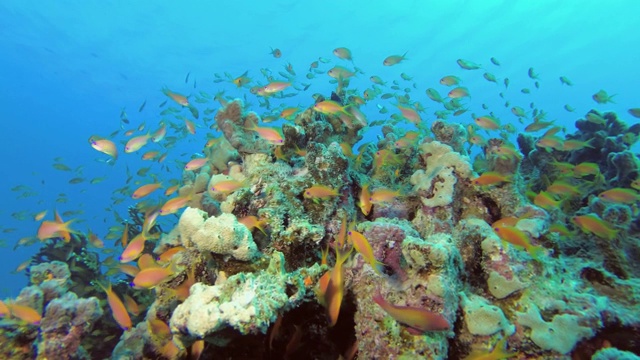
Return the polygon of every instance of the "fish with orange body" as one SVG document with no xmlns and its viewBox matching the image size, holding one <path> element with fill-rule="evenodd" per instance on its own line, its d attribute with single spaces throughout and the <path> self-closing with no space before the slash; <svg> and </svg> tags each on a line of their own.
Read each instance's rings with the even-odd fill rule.
<svg viewBox="0 0 640 360">
<path fill-rule="evenodd" d="M 149 195 L 149 194 L 162 187 L 162 183 L 151 183 L 153 184 L 148 184 L 140 186 L 140 187 L 133 192 L 132 197 L 134 199 L 139 199 Z"/>
<path fill-rule="evenodd" d="M 305 190 L 303 196 L 309 199 L 327 199 L 331 197 L 338 196 L 339 194 L 337 190 L 323 185 L 315 185 L 310 187 Z"/>
<path fill-rule="evenodd" d="M 561 208 L 560 207 L 562 202 L 554 199 L 553 195 L 546 191 L 542 191 L 534 197 L 534 204 L 544 209 L 549 211 Z"/>
<path fill-rule="evenodd" d="M 369 264 L 378 275 L 382 274 L 382 269 L 384 268 L 384 264 L 376 259 L 374 255 L 372 247 L 369 242 L 363 234 L 354 230 L 348 232 L 349 241 L 353 246 L 357 252 L 361 254 L 365 261 L 365 262 Z"/>
<path fill-rule="evenodd" d="M 42 318 L 40 312 L 33 308 L 29 306 L 9 303 L 5 305 L 9 310 L 10 315 L 19 319 L 29 324 L 34 325 L 39 325 Z"/>
<path fill-rule="evenodd" d="M 189 102 L 187 98 L 183 95 L 173 92 L 167 88 L 165 88 L 161 91 L 166 95 L 178 104 L 182 106 L 189 106 Z"/>
<path fill-rule="evenodd" d="M 68 241 L 64 235 L 64 234 L 77 233 L 69 227 L 71 223 L 75 221 L 75 219 L 73 219 L 67 222 L 50 221 L 46 220 L 41 223 L 38 229 L 37 234 L 38 239 L 42 241 L 51 238 L 58 237 L 64 237 L 67 243 Z"/>
<path fill-rule="evenodd" d="M 148 141 L 151 137 L 151 136 L 148 132 L 147 134 L 138 136 L 132 138 L 126 143 L 125 148 L 125 153 L 130 153 L 134 152 L 138 150 L 148 143 Z"/>
<path fill-rule="evenodd" d="M 511 182 L 511 178 L 509 176 L 503 175 L 497 172 L 490 171 L 482 173 L 482 175 L 476 178 L 471 180 L 474 185 L 481 186 L 488 186 L 497 185 L 506 182 Z"/>
<path fill-rule="evenodd" d="M 258 95 L 265 96 L 266 94 L 266 96 L 280 92 L 291 86 L 291 82 L 285 82 L 275 81 L 268 84 L 261 89 L 262 95 L 261 95 L 259 91 Z"/>
<path fill-rule="evenodd" d="M 111 140 L 105 139 L 100 138 L 96 136 L 91 136 L 89 140 L 90 143 L 93 148 L 98 151 L 108 155 L 116 159 L 118 155 L 116 145 Z"/>
<path fill-rule="evenodd" d="M 168 266 L 166 267 L 156 267 L 143 269 L 138 272 L 131 283 L 133 287 L 138 288 L 145 288 L 149 289 L 154 287 L 163 282 L 173 275 L 174 275 L 174 271 L 173 266 Z"/>
<path fill-rule="evenodd" d="M 258 217 L 253 215 L 249 216 L 246 216 L 242 218 L 238 219 L 238 222 L 244 225 L 251 231 L 255 228 L 258 228 L 265 236 L 266 234 L 264 227 L 266 224 L 266 220 L 264 219 L 258 219 Z"/>
<path fill-rule="evenodd" d="M 247 71 L 238 77 L 232 80 L 232 83 L 238 87 L 238 88 L 243 87 L 251 82 L 251 79 L 247 76 L 248 74 L 248 69 Z"/>
<path fill-rule="evenodd" d="M 383 65 L 386 66 L 392 66 L 398 64 L 404 60 L 406 60 L 406 56 L 407 52 L 406 52 L 402 55 L 391 55 L 387 57 L 383 60 Z"/>
<path fill-rule="evenodd" d="M 393 190 L 385 188 L 376 188 L 371 194 L 369 200 L 371 203 L 376 204 L 390 202 L 394 200 L 398 197 L 403 196 L 399 190 Z"/>
<path fill-rule="evenodd" d="M 408 327 L 407 330 L 414 335 L 421 335 L 426 332 L 431 331 L 445 331 L 450 329 L 450 324 L 444 316 L 438 313 L 429 311 L 421 308 L 408 306 L 400 306 L 392 304 L 386 301 L 379 292 L 373 297 L 373 301 L 379 305 L 386 313 L 400 323 Z"/>
<path fill-rule="evenodd" d="M 604 191 L 597 196 L 604 201 L 615 203 L 622 204 L 632 204 L 640 201 L 640 194 L 636 191 L 632 189 L 622 188 L 613 188 L 608 190 Z"/>
<path fill-rule="evenodd" d="M 337 322 L 344 293 L 344 273 L 343 264 L 349 257 L 353 249 L 352 247 L 346 252 L 336 247 L 336 262 L 330 274 L 325 295 L 325 299 L 328 311 L 330 326 L 334 326 Z"/>
<path fill-rule="evenodd" d="M 491 116 L 480 116 L 482 117 L 475 118 L 475 123 L 482 128 L 486 130 L 496 130 L 500 128 L 500 122 L 495 117 Z"/>
<path fill-rule="evenodd" d="M 591 233 L 597 236 L 608 240 L 612 240 L 617 236 L 618 230 L 612 228 L 610 224 L 599 217 L 595 214 L 585 214 L 587 215 L 575 216 L 571 220 L 586 233 Z"/>
<path fill-rule="evenodd" d="M 492 228 L 496 233 L 500 239 L 518 248 L 522 248 L 528 252 L 532 258 L 538 260 L 540 255 L 544 254 L 544 247 L 540 246 L 535 246 L 531 244 L 531 240 L 528 234 L 521 230 L 515 227 L 511 226 L 496 226 Z"/>
<path fill-rule="evenodd" d="M 189 171 L 194 171 L 201 168 L 202 167 L 207 164 L 208 160 L 208 158 L 196 158 L 191 160 L 185 165 L 184 170 Z"/>
<path fill-rule="evenodd" d="M 246 128 L 246 130 L 254 131 L 258 133 L 258 136 L 273 145 L 279 146 L 284 144 L 284 137 L 279 129 L 274 127 L 259 127 L 254 125 L 251 127 Z"/>
<path fill-rule="evenodd" d="M 98 286 L 106 292 L 107 296 L 108 303 L 111 309 L 113 317 L 119 326 L 125 331 L 131 329 L 132 325 L 132 322 L 130 317 L 123 302 L 113 290 L 110 283 L 106 287 L 97 281 Z"/>
<path fill-rule="evenodd" d="M 315 104 L 313 107 L 314 110 L 321 113 L 325 115 L 335 115 L 342 114 L 346 115 L 350 117 L 353 116 L 347 110 L 348 105 L 346 106 L 342 106 L 335 101 L 331 100 L 325 100 Z"/>
<path fill-rule="evenodd" d="M 359 197 L 359 203 L 358 205 L 362 212 L 365 216 L 369 215 L 370 212 L 372 207 L 372 204 L 370 200 L 371 194 L 369 190 L 369 184 L 366 184 L 362 186 Z"/>
<path fill-rule="evenodd" d="M 137 259 L 141 254 L 144 249 L 144 245 L 146 240 L 146 238 L 143 232 L 142 232 L 137 235 L 128 243 L 126 247 L 123 251 L 119 258 L 120 263 L 125 263 L 133 261 Z"/>
<path fill-rule="evenodd" d="M 250 180 L 246 179 L 242 181 L 234 179 L 225 180 L 219 181 L 212 185 L 209 189 L 213 192 L 217 192 L 227 194 L 234 192 L 242 188 L 250 186 Z"/>
</svg>

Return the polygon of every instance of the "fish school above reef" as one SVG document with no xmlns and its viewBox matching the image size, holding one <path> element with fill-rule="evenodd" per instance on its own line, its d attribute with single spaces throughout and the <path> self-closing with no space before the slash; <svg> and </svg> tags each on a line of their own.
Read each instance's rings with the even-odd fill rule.
<svg viewBox="0 0 640 360">
<path fill-rule="evenodd" d="M 640 215 L 640 162 L 631 149 L 640 134 L 640 124 L 628 125 L 624 118 L 640 118 L 640 108 L 620 114 L 593 109 L 575 121 L 576 131 L 569 132 L 532 103 L 528 108 L 506 103 L 507 116 L 498 116 L 488 105 L 473 104 L 462 76 L 448 75 L 424 94 L 405 72 L 397 80 L 370 76 L 371 84 L 364 91 L 349 86 L 354 77 L 363 77 L 348 48 L 336 48 L 334 60 L 322 58 L 312 63 L 305 79 L 329 76 L 335 87 L 329 94 L 317 94 L 303 107 L 293 108 L 273 105 L 304 93 L 312 84 L 306 84 L 288 62 L 280 72 L 263 69 L 260 81 L 247 76 L 214 75 L 214 83 L 228 83 L 247 94 L 241 99 L 196 90 L 188 97 L 166 87 L 157 128 L 148 131 L 143 123 L 131 131 L 89 138 L 90 146 L 109 157 L 109 162 L 144 151 L 141 158 L 163 164 L 175 142 L 207 132 L 203 154 L 182 161 L 180 180 L 161 179 L 161 175 L 138 171 L 137 180 L 116 191 L 138 201 L 104 238 L 117 241 L 113 249 L 92 233 L 82 233 L 56 211 L 54 220 L 38 213 L 40 250 L 26 265 L 30 283 L 17 297 L 0 301 L 0 356 L 5 359 L 218 359 L 581 359 L 633 359 L 640 354 Z M 514 89 L 507 77 L 501 80 L 486 69 L 501 67 L 494 57 L 488 67 L 458 59 L 462 73 L 496 83 L 502 99 L 511 93 L 534 94 L 543 85 L 533 68 L 528 70 L 528 88 Z M 382 120 L 369 121 L 363 109 L 370 102 L 375 103 Z M 592 96 L 598 108 L 613 100 L 603 89 Z M 406 54 L 389 56 L 381 65 L 402 67 Z M 362 141 L 371 127 L 382 131 L 374 141 Z M 123 109 L 120 122 L 130 126 L 129 117 Z M 564 87 L 574 85 L 566 76 L 559 77 Z M 280 58 L 283 52 L 272 48 L 272 56 Z M 423 100 L 438 110 L 427 112 Z M 463 119 L 473 108 L 471 121 Z M 259 107 L 248 105 L 257 98 Z"/>
</svg>

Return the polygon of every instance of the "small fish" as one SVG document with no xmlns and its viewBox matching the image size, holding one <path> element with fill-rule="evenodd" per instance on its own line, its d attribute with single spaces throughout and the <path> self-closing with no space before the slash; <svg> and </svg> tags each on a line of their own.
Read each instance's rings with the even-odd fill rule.
<svg viewBox="0 0 640 360">
<path fill-rule="evenodd" d="M 433 101 L 442 103 L 443 101 L 443 99 L 440 94 L 436 90 L 432 88 L 428 88 L 426 91 L 427 96 Z"/>
<path fill-rule="evenodd" d="M 564 107 L 565 110 L 569 112 L 574 112 L 575 110 L 575 108 L 574 108 L 568 104 L 565 104 Z"/>
<path fill-rule="evenodd" d="M 609 202 L 621 204 L 633 204 L 640 201 L 640 194 L 636 191 L 632 189 L 620 188 L 613 188 L 602 192 L 597 196 L 603 200 Z"/>
<path fill-rule="evenodd" d="M 366 262 L 372 267 L 377 274 L 382 274 L 382 270 L 384 266 L 384 264 L 380 262 L 375 258 L 374 254 L 373 249 L 369 242 L 363 234 L 354 230 L 347 232 L 349 241 L 351 243 L 358 253 L 360 253 Z"/>
<path fill-rule="evenodd" d="M 92 147 L 96 150 L 117 159 L 117 149 L 115 144 L 111 140 L 105 139 L 100 138 L 94 135 L 89 138 L 89 141 Z"/>
<path fill-rule="evenodd" d="M 629 114 L 631 114 L 633 117 L 640 118 L 640 108 L 632 108 L 628 110 Z"/>
<path fill-rule="evenodd" d="M 499 66 L 501 65 L 499 61 L 494 57 L 490 58 L 490 60 L 494 65 Z"/>
<path fill-rule="evenodd" d="M 463 360 L 501 360 L 510 358 L 519 355 L 516 353 L 506 351 L 506 336 L 498 341 L 494 347 L 490 352 L 484 351 L 473 351 Z"/>
<path fill-rule="evenodd" d="M 251 82 L 251 79 L 247 76 L 248 72 L 248 69 L 247 71 L 238 77 L 232 80 L 232 83 L 236 85 L 238 88 L 243 87 Z"/>
<path fill-rule="evenodd" d="M 189 171 L 194 171 L 201 168 L 202 167 L 207 164 L 208 160 L 208 158 L 196 158 L 191 160 L 185 165 L 184 170 Z"/>
<path fill-rule="evenodd" d="M 523 248 L 525 250 L 530 254 L 532 258 L 539 259 L 540 255 L 544 253 L 544 247 L 540 246 L 535 246 L 531 244 L 531 240 L 529 236 L 523 231 L 515 227 L 511 226 L 495 226 L 493 228 L 497 235 L 504 241 L 519 248 Z"/>
<path fill-rule="evenodd" d="M 609 102 L 614 103 L 615 103 L 612 99 L 612 98 L 617 95 L 613 95 L 609 96 L 605 90 L 599 90 L 598 92 L 593 95 L 592 96 L 593 100 L 599 104 L 605 104 Z"/>
<path fill-rule="evenodd" d="M 393 55 L 386 57 L 383 61 L 383 65 L 386 66 L 392 66 L 397 64 L 404 60 L 406 60 L 406 56 L 407 52 L 406 52 L 402 55 Z"/>
<path fill-rule="evenodd" d="M 187 107 L 189 104 L 188 98 L 183 95 L 173 92 L 167 88 L 165 88 L 161 91 L 166 95 L 178 104 Z"/>
<path fill-rule="evenodd" d="M 496 185 L 500 184 L 504 182 L 511 182 L 510 177 L 501 174 L 496 172 L 488 171 L 490 172 L 485 172 L 480 176 L 476 178 L 471 180 L 474 185 L 481 186 L 487 186 Z"/>
<path fill-rule="evenodd" d="M 144 245 L 146 241 L 145 233 L 139 233 L 128 243 L 126 247 L 121 254 L 119 258 L 120 263 L 125 263 L 133 261 L 137 259 L 141 254 L 144 249 Z"/>
<path fill-rule="evenodd" d="M 481 67 L 481 65 L 474 63 L 474 62 L 462 59 L 458 59 L 456 62 L 462 69 L 469 70 L 473 70 L 480 69 Z"/>
<path fill-rule="evenodd" d="M 487 72 L 483 74 L 483 76 L 487 81 L 496 83 L 497 85 L 497 80 L 495 76 L 495 75 Z"/>
<path fill-rule="evenodd" d="M 460 83 L 461 83 L 461 79 L 459 77 L 451 75 L 447 76 L 446 76 L 440 79 L 440 83 L 441 85 L 450 86 L 456 85 Z"/>
<path fill-rule="evenodd" d="M 450 325 L 446 318 L 443 315 L 420 308 L 416 307 L 394 305 L 387 302 L 379 292 L 373 297 L 373 301 L 377 303 L 384 311 L 397 321 L 409 327 L 410 333 L 416 335 L 420 335 L 428 331 L 445 331 L 450 329 Z"/>
<path fill-rule="evenodd" d="M 276 48 L 271 48 L 270 54 L 275 58 L 280 58 L 282 55 L 282 53 L 280 49 Z"/>
<path fill-rule="evenodd" d="M 142 135 L 131 138 L 126 144 L 125 147 L 125 153 L 131 153 L 136 151 L 143 147 L 145 145 L 146 145 L 151 136 L 148 132 L 146 135 Z"/>
<path fill-rule="evenodd" d="M 132 197 L 134 199 L 139 199 L 144 197 L 148 195 L 158 189 L 162 187 L 162 183 L 151 183 L 153 184 L 148 184 L 140 186 L 140 187 L 133 192 Z"/>
<path fill-rule="evenodd" d="M 488 130 L 496 130 L 500 128 L 500 125 L 499 120 L 492 116 L 482 116 L 475 119 L 475 123 L 482 128 Z"/>
<path fill-rule="evenodd" d="M 210 191 L 222 193 L 226 194 L 234 192 L 242 188 L 249 186 L 250 184 L 248 179 L 243 181 L 232 179 L 224 180 L 217 182 L 210 187 Z"/>
<path fill-rule="evenodd" d="M 291 82 L 283 82 L 275 81 L 270 83 L 262 88 L 262 92 L 267 95 L 276 94 L 274 93 L 280 92 L 284 90 L 288 87 L 291 86 Z"/>
<path fill-rule="evenodd" d="M 42 318 L 39 311 L 31 307 L 25 305 L 13 304 L 6 304 L 6 306 L 10 312 L 11 316 L 15 317 L 29 324 L 34 325 L 39 325 Z"/>
<path fill-rule="evenodd" d="M 560 76 L 560 80 L 561 84 L 571 86 L 573 86 L 573 83 L 565 76 Z"/>
<path fill-rule="evenodd" d="M 271 127 L 259 127 L 255 125 L 244 129 L 257 132 L 259 137 L 265 140 L 273 145 L 279 146 L 284 144 L 284 137 L 279 128 Z"/>
<path fill-rule="evenodd" d="M 538 77 L 539 75 L 535 73 L 533 68 L 532 67 L 528 69 L 528 75 L 531 79 L 535 79 L 533 80 L 540 78 Z"/>
<path fill-rule="evenodd" d="M 463 87 L 456 87 L 449 92 L 448 95 L 449 98 L 456 99 L 464 97 L 468 97 L 470 96 L 467 88 Z"/>
<path fill-rule="evenodd" d="M 316 111 L 321 113 L 325 115 L 333 115 L 344 114 L 350 117 L 352 115 L 345 109 L 349 106 L 342 106 L 338 103 L 332 100 L 325 100 L 318 103 L 314 104 L 313 109 Z"/>
<path fill-rule="evenodd" d="M 344 47 L 339 47 L 335 49 L 334 48 L 333 53 L 334 55 L 341 59 L 346 60 L 352 61 L 352 54 L 350 50 L 348 48 Z"/>
<path fill-rule="evenodd" d="M 136 274 L 132 282 L 132 286 L 136 288 L 144 288 L 149 289 L 154 287 L 163 282 L 173 275 L 174 271 L 169 267 L 157 267 L 153 268 L 149 268 L 142 270 Z"/>
<path fill-rule="evenodd" d="M 315 185 L 310 187 L 305 190 L 303 195 L 305 198 L 318 199 L 327 199 L 331 197 L 337 196 L 339 195 L 338 191 L 327 186 L 321 185 Z"/>
<path fill-rule="evenodd" d="M 617 235 L 617 230 L 612 228 L 610 224 L 600 218 L 595 214 L 586 214 L 588 215 L 576 216 L 572 217 L 572 221 L 586 233 L 591 233 L 601 238 L 609 240 L 613 240 Z"/>
<path fill-rule="evenodd" d="M 76 220 L 74 219 L 67 222 L 49 221 L 43 221 L 38 229 L 37 233 L 37 237 L 42 241 L 50 238 L 59 237 L 64 237 L 64 233 L 77 233 L 69 227 L 71 223 Z"/>
<path fill-rule="evenodd" d="M 112 289 L 110 282 L 106 287 L 97 281 L 98 286 L 106 292 L 107 296 L 108 303 L 110 307 L 112 312 L 112 316 L 121 328 L 126 331 L 132 328 L 132 322 L 122 300 L 118 296 Z"/>
</svg>

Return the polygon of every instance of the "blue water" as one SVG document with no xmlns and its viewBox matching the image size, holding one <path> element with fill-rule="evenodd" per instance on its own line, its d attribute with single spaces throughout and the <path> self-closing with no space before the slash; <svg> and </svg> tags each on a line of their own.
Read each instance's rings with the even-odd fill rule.
<svg viewBox="0 0 640 360">
<path fill-rule="evenodd" d="M 108 157 L 92 149 L 86 140 L 94 133 L 105 137 L 121 127 L 120 112 L 124 107 L 131 122 L 125 131 L 145 122 L 148 130 L 155 130 L 160 119 L 158 105 L 167 99 L 160 90 L 164 85 L 183 94 L 226 91 L 225 95 L 241 97 L 249 91 L 227 83 L 213 84 L 213 74 L 228 72 L 235 77 L 245 72 L 264 83 L 260 75 L 261 67 L 284 72 L 284 65 L 292 63 L 299 83 L 311 83 L 309 90 L 278 104 L 307 107 L 313 104 L 311 93 L 328 94 L 333 87 L 324 73 L 311 80 L 304 78 L 310 63 L 321 57 L 332 60 L 320 68 L 326 70 L 335 65 L 353 66 L 331 54 L 338 45 L 351 48 L 355 65 L 367 72 L 350 83 L 362 90 L 371 85 L 369 77 L 376 74 L 389 82 L 397 78 L 405 87 L 417 83 L 410 96 L 429 108 L 423 118 L 429 125 L 440 106 L 427 98 L 424 91 L 431 86 L 446 94 L 438 82 L 443 75 L 460 75 L 471 92 L 470 112 L 482 113 L 480 106 L 484 102 L 506 122 L 515 120 L 497 94 L 505 88 L 482 79 L 483 70 L 463 71 L 455 62 L 459 57 L 479 63 L 501 80 L 508 76 L 512 82 L 504 97 L 527 109 L 532 101 L 560 124 L 572 129 L 574 121 L 592 108 L 616 111 L 630 124 L 634 121 L 625 111 L 640 104 L 637 94 L 640 75 L 638 68 L 640 34 L 637 30 L 638 1 L 393 1 L 283 1 L 189 2 L 149 1 L 129 2 L 77 1 L 33 2 L 6 0 L 0 4 L 0 80 L 2 175 L 0 190 L 0 238 L 2 245 L 0 259 L 0 297 L 13 296 L 27 283 L 24 273 L 9 273 L 38 250 L 38 244 L 11 250 L 19 238 L 35 235 L 38 225 L 31 216 L 47 208 L 49 220 L 55 207 L 61 211 L 83 210 L 74 227 L 82 231 L 89 229 L 103 237 L 115 222 L 113 211 L 126 218 L 126 207 L 136 203 L 130 199 L 114 206 L 114 200 L 128 197 L 112 191 L 125 185 L 127 167 L 133 172 L 152 163 L 139 160 L 143 151 L 160 148 L 155 143 L 134 154 L 124 154 L 120 143 L 120 157 L 113 167 L 100 161 Z M 165 162 L 171 171 L 161 170 L 156 162 L 151 170 L 164 180 L 180 178 L 181 162 L 202 149 L 207 128 L 199 128 L 196 135 L 178 143 Z M 383 119 L 375 107 L 381 103 L 394 112 L 390 102 L 378 99 L 363 107 L 370 120 Z M 615 104 L 598 105 L 590 97 L 601 88 L 614 95 Z M 408 52 L 407 60 L 393 67 L 381 66 L 385 56 Z M 101 184 L 68 184 L 73 177 L 91 178 L 107 176 Z M 530 66 L 540 75 L 541 89 L 536 91 L 526 73 Z M 77 172 L 65 172 L 52 168 L 55 156 Z M 19 199 L 24 192 L 9 190 L 18 185 L 27 185 L 35 195 Z M 562 86 L 557 78 L 563 74 L 573 81 L 574 87 Z M 282 49 L 283 56 L 278 60 L 269 53 L 271 47 Z M 402 82 L 398 76 L 402 72 L 414 77 L 413 82 Z M 253 110 L 261 111 L 254 96 L 247 96 Z M 449 120 L 470 124 L 469 114 Z M 27 220 L 17 220 L 12 213 L 28 213 Z M 496 57 L 502 64 L 499 68 L 490 63 L 490 57 Z M 571 114 L 562 109 L 568 103 L 577 110 Z M 66 194 L 67 203 L 56 202 L 61 192 Z M 529 96 L 518 91 L 524 87 L 533 89 Z M 167 230 L 175 218 L 163 219 Z M 135 178 L 143 184 L 151 178 Z M 137 112 L 145 100 L 145 110 Z"/>
</svg>

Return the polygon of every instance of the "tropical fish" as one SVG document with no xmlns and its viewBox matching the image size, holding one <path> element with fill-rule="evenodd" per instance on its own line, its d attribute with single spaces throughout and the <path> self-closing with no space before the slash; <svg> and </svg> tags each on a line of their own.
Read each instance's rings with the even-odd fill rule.
<svg viewBox="0 0 640 360">
<path fill-rule="evenodd" d="M 354 230 L 348 231 L 348 238 L 350 243 L 351 243 L 358 253 L 360 253 L 365 261 L 370 265 L 377 274 L 381 274 L 384 267 L 384 264 L 380 262 L 375 258 L 371 244 L 369 242 L 363 234 Z"/>
<path fill-rule="evenodd" d="M 280 58 L 282 54 L 280 49 L 276 48 L 271 48 L 271 50 L 270 54 L 274 56 L 276 58 Z"/>
<path fill-rule="evenodd" d="M 496 172 L 488 171 L 490 172 L 485 172 L 480 176 L 476 178 L 471 180 L 474 185 L 481 186 L 488 186 L 500 184 L 504 182 L 509 182 L 511 181 L 510 177 L 501 174 Z"/>
<path fill-rule="evenodd" d="M 117 160 L 117 149 L 115 144 L 111 140 L 105 139 L 100 138 L 94 135 L 89 138 L 89 142 L 94 149 L 110 156 Z"/>
<path fill-rule="evenodd" d="M 191 160 L 185 165 L 184 170 L 189 171 L 194 171 L 202 167 L 207 164 L 208 160 L 208 158 L 196 158 Z"/>
<path fill-rule="evenodd" d="M 407 52 L 406 52 L 402 55 L 393 55 L 389 56 L 384 59 L 383 64 L 385 66 L 392 66 L 397 64 L 404 60 L 406 60 L 406 56 Z"/>
<path fill-rule="evenodd" d="M 632 204 L 640 201 L 640 194 L 636 191 L 632 189 L 620 188 L 613 188 L 603 192 L 598 195 L 599 198 L 605 201 L 616 203 L 627 204 Z"/>
<path fill-rule="evenodd" d="M 39 325 L 42 318 L 39 312 L 35 309 L 26 305 L 14 304 L 9 303 L 5 305 L 8 309 L 11 316 L 15 317 L 29 324 L 34 325 Z"/>
<path fill-rule="evenodd" d="M 482 117 L 475 118 L 475 123 L 482 128 L 488 130 L 496 130 L 500 128 L 500 125 L 499 120 L 492 116 L 480 116 Z"/>
<path fill-rule="evenodd" d="M 291 86 L 291 82 L 285 82 L 275 81 L 270 83 L 262 88 L 263 93 L 267 95 L 276 94 L 274 93 L 280 92 L 284 90 L 288 87 Z"/>
<path fill-rule="evenodd" d="M 65 237 L 63 233 L 77 233 L 69 227 L 71 223 L 75 221 L 75 218 L 67 222 L 49 221 L 43 221 L 40 226 L 37 232 L 37 237 L 42 241 L 50 238 L 59 237 Z"/>
<path fill-rule="evenodd" d="M 247 71 L 238 77 L 232 80 L 232 83 L 236 85 L 239 88 L 244 86 L 251 82 L 251 79 L 247 76 L 248 74 L 248 69 Z"/>
<path fill-rule="evenodd" d="M 450 325 L 446 318 L 441 314 L 416 307 L 394 305 L 387 302 L 379 292 L 373 297 L 373 301 L 377 303 L 384 311 L 397 321 L 409 327 L 410 333 L 416 335 L 420 335 L 428 331 L 445 331 L 450 329 Z"/>
<path fill-rule="evenodd" d="M 595 214 L 589 214 L 578 216 L 573 216 L 572 221 L 586 233 L 592 233 L 597 236 L 608 240 L 612 240 L 616 237 L 618 230 L 612 228 L 610 224 L 599 217 Z"/>
<path fill-rule="evenodd" d="M 498 341 L 494 347 L 490 352 L 484 351 L 473 351 L 463 360 L 501 360 L 510 358 L 519 355 L 516 353 L 506 351 L 506 337 L 503 337 Z"/>
<path fill-rule="evenodd" d="M 327 186 L 321 185 L 315 185 L 310 187 L 305 190 L 303 195 L 305 198 L 320 199 L 327 199 L 331 197 L 337 196 L 339 195 L 338 191 Z"/>
<path fill-rule="evenodd" d="M 151 183 L 153 184 L 148 184 L 140 186 L 140 187 L 133 192 L 132 197 L 134 199 L 139 199 L 148 195 L 154 191 L 162 187 L 162 183 Z"/>
<path fill-rule="evenodd" d="M 332 100 L 324 100 L 314 105 L 313 108 L 316 111 L 326 115 L 336 115 L 341 113 L 350 116 L 352 115 L 346 110 L 348 106 L 342 106 L 338 103 Z"/>
<path fill-rule="evenodd" d="M 629 114 L 637 118 L 640 118 L 640 108 L 632 108 L 628 110 Z"/>
<path fill-rule="evenodd" d="M 350 50 L 348 48 L 344 47 L 339 47 L 335 49 L 334 48 L 333 53 L 334 55 L 341 59 L 346 60 L 352 61 L 352 54 Z"/>
<path fill-rule="evenodd" d="M 157 267 L 144 269 L 137 273 L 132 282 L 132 286 L 139 288 L 145 288 L 149 289 L 154 287 L 163 282 L 173 275 L 174 273 L 173 269 L 169 266 L 165 267 Z"/>
<path fill-rule="evenodd" d="M 178 104 L 184 106 L 188 106 L 189 102 L 187 98 L 183 95 L 173 92 L 167 88 L 165 88 L 161 91 L 166 95 Z"/>
<path fill-rule="evenodd" d="M 461 83 L 461 79 L 459 77 L 451 75 L 447 76 L 446 76 L 440 79 L 440 83 L 441 85 L 450 86 L 456 85 L 460 83 Z"/>
<path fill-rule="evenodd" d="M 147 134 L 138 136 L 132 138 L 126 143 L 125 148 L 125 152 L 128 153 L 134 152 L 138 150 L 145 145 L 146 145 L 151 136 L 148 132 Z"/>
<path fill-rule="evenodd" d="M 617 95 L 608 95 L 606 91 L 601 89 L 596 93 L 592 96 L 593 100 L 600 104 L 605 104 L 609 102 L 616 103 L 612 101 L 612 98 Z"/>
<path fill-rule="evenodd" d="M 493 228 L 500 239 L 513 245 L 520 248 L 524 248 L 534 259 L 538 259 L 540 255 L 544 253 L 544 247 L 540 246 L 535 246 L 531 244 L 531 240 L 529 236 L 523 231 L 515 227 L 511 226 L 497 226 Z"/>
<path fill-rule="evenodd" d="M 494 65 L 499 66 L 501 65 L 499 61 L 494 57 L 491 57 L 490 60 Z"/>
<path fill-rule="evenodd" d="M 274 127 L 259 127 L 255 125 L 251 127 L 245 129 L 257 132 L 259 137 L 265 140 L 273 145 L 279 146 L 284 144 L 284 137 L 279 129 Z"/>
<path fill-rule="evenodd" d="M 574 84 L 565 76 L 560 76 L 560 80 L 561 84 L 571 86 Z"/>
<path fill-rule="evenodd" d="M 453 89 L 448 93 L 448 97 L 454 99 L 465 97 L 469 97 L 470 96 L 467 88 L 463 87 L 457 87 Z"/>
<path fill-rule="evenodd" d="M 474 62 L 462 59 L 458 59 L 456 62 L 462 69 L 469 70 L 473 70 L 480 69 L 481 67 L 481 65 L 474 63 Z"/>
<path fill-rule="evenodd" d="M 124 330 L 128 330 L 132 327 L 132 323 L 128 313 L 122 301 L 114 291 L 113 291 L 110 282 L 106 287 L 98 282 L 97 282 L 98 286 L 106 292 L 107 296 L 108 303 L 111 309 L 113 317 L 120 327 Z"/>
</svg>

